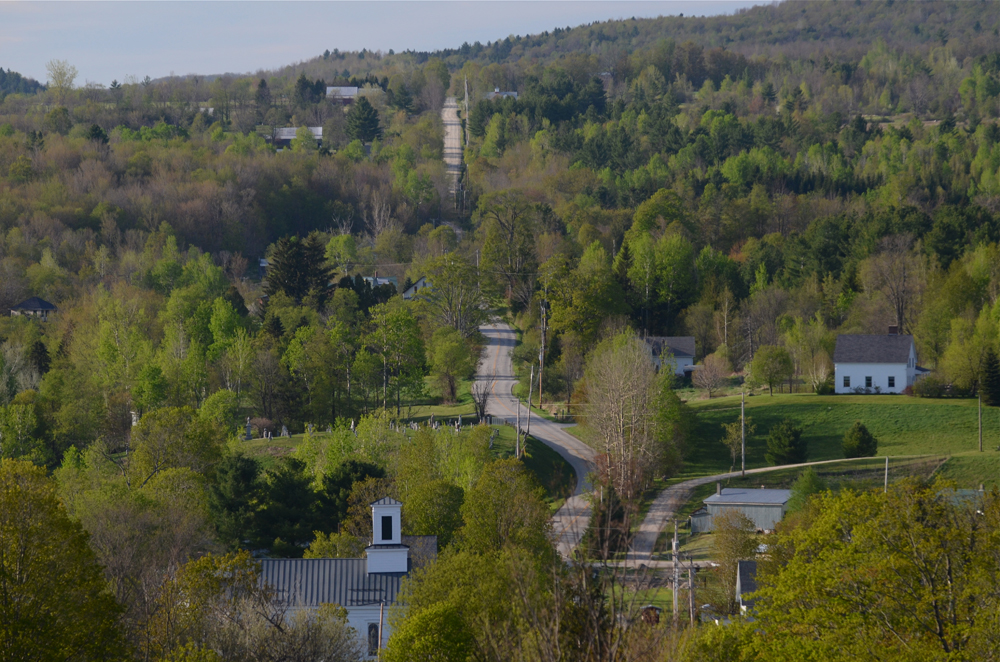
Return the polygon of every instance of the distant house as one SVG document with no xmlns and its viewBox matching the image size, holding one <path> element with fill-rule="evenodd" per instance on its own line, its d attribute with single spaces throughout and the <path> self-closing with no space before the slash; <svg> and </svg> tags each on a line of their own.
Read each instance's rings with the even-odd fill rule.
<svg viewBox="0 0 1000 662">
<path fill-rule="evenodd" d="M 348 624 L 356 630 L 364 645 L 369 657 L 376 657 L 385 646 L 391 633 L 388 619 L 389 609 L 396 601 L 402 581 L 418 564 L 411 554 L 411 549 L 401 531 L 401 503 L 391 498 L 383 498 L 371 504 L 373 521 L 373 541 L 366 549 L 366 558 L 304 559 L 260 559 L 262 580 L 274 589 L 279 600 L 283 600 L 290 610 L 315 610 L 325 604 L 337 604 L 346 609 Z M 436 536 L 413 537 L 425 563 L 436 557 Z"/>
<path fill-rule="evenodd" d="M 713 521 L 715 516 L 734 509 L 744 514 L 753 522 L 756 529 L 770 532 L 784 516 L 791 493 L 791 490 L 775 489 L 722 488 L 720 483 L 715 494 L 704 500 L 705 506 L 691 516 L 691 533 L 709 532 L 714 530 Z"/>
<path fill-rule="evenodd" d="M 356 86 L 328 86 L 326 89 L 326 98 L 332 102 L 338 102 L 345 105 L 351 104 L 356 100 L 360 89 Z"/>
<path fill-rule="evenodd" d="M 275 146 L 282 147 L 290 145 L 291 141 L 297 137 L 298 127 L 276 127 L 273 132 L 272 139 Z M 312 136 L 318 143 L 322 143 L 323 133 L 323 127 L 307 127 Z"/>
<path fill-rule="evenodd" d="M 917 357 L 912 335 L 899 335 L 895 326 L 890 326 L 888 335 L 838 335 L 833 359 L 835 366 L 835 393 L 841 394 L 854 393 L 901 393 L 907 386 L 912 386 L 916 378 L 928 371 L 917 366 Z"/>
<path fill-rule="evenodd" d="M 509 98 L 517 99 L 519 94 L 515 91 L 501 91 L 497 86 L 493 92 L 487 94 L 487 100 L 493 100 L 499 98 L 501 99 L 511 97 Z"/>
<path fill-rule="evenodd" d="M 372 276 L 367 276 L 363 277 L 364 282 L 368 283 L 373 289 L 377 287 L 391 284 L 398 291 L 398 279 L 395 277 L 379 277 L 377 272 Z"/>
<path fill-rule="evenodd" d="M 749 560 L 739 560 L 738 564 L 736 582 L 736 599 L 739 604 L 741 612 L 744 613 L 753 608 L 754 604 L 754 599 L 743 597 L 747 594 L 754 593 L 757 589 L 756 579 L 757 565 L 757 561 Z"/>
<path fill-rule="evenodd" d="M 676 374 L 682 376 L 693 369 L 696 350 L 695 338 L 690 336 L 680 337 L 670 337 L 650 336 L 645 339 L 650 349 L 655 367 L 658 371 L 663 367 L 664 361 L 672 363 Z"/>
<path fill-rule="evenodd" d="M 421 290 L 429 288 L 431 285 L 429 281 L 427 281 L 426 277 L 421 277 L 402 293 L 402 298 L 405 300 L 412 300 Z"/>
<path fill-rule="evenodd" d="M 11 316 L 30 316 L 39 318 L 43 321 L 48 321 L 49 314 L 53 313 L 57 310 L 56 306 L 38 297 L 32 297 L 11 308 Z"/>
</svg>

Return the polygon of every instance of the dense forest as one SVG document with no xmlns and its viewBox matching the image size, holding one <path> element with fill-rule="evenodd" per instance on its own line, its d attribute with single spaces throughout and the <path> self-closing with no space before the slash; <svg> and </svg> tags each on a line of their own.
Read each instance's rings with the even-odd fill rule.
<svg viewBox="0 0 1000 662">
<path fill-rule="evenodd" d="M 46 323 L 19 315 L 0 320 L 0 542 L 30 527 L 18 550 L 45 548 L 26 578 L 64 572 L 65 594 L 35 633 L 16 629 L 32 615 L 0 603 L 0 640 L 19 659 L 269 660 L 357 658 L 338 612 L 311 619 L 275 618 L 249 556 L 356 556 L 371 533 L 366 504 L 386 494 L 403 499 L 405 533 L 438 536 L 443 557 L 409 584 L 390 659 L 853 659 L 900 640 L 912 648 L 890 659 L 987 659 L 996 652 L 996 625 L 976 616 L 997 609 L 996 578 L 980 554 L 982 526 L 995 538 L 996 496 L 971 511 L 936 488 L 907 482 L 882 498 L 851 493 L 819 497 L 783 530 L 764 580 L 759 625 L 692 633 L 628 626 L 639 603 L 632 579 L 559 562 L 547 536 L 548 498 L 519 458 L 501 457 L 486 426 L 456 432 L 409 425 L 411 408 L 466 400 L 482 342 L 478 326 L 498 314 L 522 331 L 514 359 L 525 387 L 541 349 L 548 410 L 593 411 L 615 401 L 603 376 L 629 365 L 644 421 L 629 432 L 642 460 L 603 438 L 599 501 L 585 556 L 605 560 L 627 547 L 628 528 L 654 480 L 677 473 L 697 440 L 677 382 L 644 362 L 644 336 L 694 335 L 706 395 L 733 379 L 753 389 L 829 393 L 837 333 L 885 333 L 890 325 L 914 336 L 921 365 L 930 369 L 914 396 L 965 397 L 1000 379 L 1000 9 L 986 2 L 888 2 L 786 2 L 711 18 L 675 17 L 610 21 L 428 53 L 330 52 L 275 72 L 76 85 L 71 63 L 52 61 L 46 86 L 0 68 L 0 311 L 37 296 L 58 307 Z M 448 192 L 441 113 L 446 96 L 457 96 L 467 140 L 458 194 Z M 908 573 L 926 572 L 933 584 L 945 563 L 975 557 L 945 618 L 937 594 Z M 243 436 L 259 439 L 284 427 L 303 438 L 293 451 L 250 453 Z M 844 567 L 871 570 L 848 600 L 831 596 Z M 359 86 L 362 96 L 348 107 L 325 97 L 329 85 Z M 40 657 L 18 657 L 56 624 L 62 633 Z M 422 276 L 434 286 L 414 300 L 399 295 Z M 911 543 L 937 553 L 934 562 L 899 551 Z M 592 437 L 601 437 L 597 414 L 577 417 Z M 276 145 L 273 128 L 298 128 L 289 145 Z M 890 527 L 891 513 L 905 512 L 913 531 Z M 819 618 L 832 605 L 853 630 Z M 859 603 L 882 605 L 880 615 L 854 615 Z M 826 587 L 795 597 L 795 583 Z M 731 610 L 731 596 L 714 594 L 713 602 Z"/>
</svg>

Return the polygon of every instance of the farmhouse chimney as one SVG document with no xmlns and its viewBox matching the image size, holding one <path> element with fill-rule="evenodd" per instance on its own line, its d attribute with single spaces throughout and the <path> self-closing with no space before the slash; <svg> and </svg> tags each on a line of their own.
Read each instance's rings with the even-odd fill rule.
<svg viewBox="0 0 1000 662">
<path fill-rule="evenodd" d="M 898 335 L 898 326 L 896 325 L 890 325 L 888 328 L 888 335 Z"/>
<path fill-rule="evenodd" d="M 717 482 L 716 485 L 716 489 L 717 487 L 716 493 L 717 495 L 721 495 L 722 488 L 721 487 L 721 482 Z"/>
</svg>

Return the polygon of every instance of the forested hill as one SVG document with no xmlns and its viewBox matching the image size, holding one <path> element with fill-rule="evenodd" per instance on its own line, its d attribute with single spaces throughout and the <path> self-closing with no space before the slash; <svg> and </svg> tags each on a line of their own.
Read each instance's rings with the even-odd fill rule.
<svg viewBox="0 0 1000 662">
<path fill-rule="evenodd" d="M 44 85 L 33 79 L 25 77 L 18 73 L 9 69 L 6 71 L 0 66 L 0 99 L 9 94 L 32 94 L 45 89 Z"/>
</svg>

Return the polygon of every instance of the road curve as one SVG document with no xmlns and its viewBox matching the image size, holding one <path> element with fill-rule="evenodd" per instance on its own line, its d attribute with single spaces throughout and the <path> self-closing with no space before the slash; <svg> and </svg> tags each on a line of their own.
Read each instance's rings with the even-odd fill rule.
<svg viewBox="0 0 1000 662">
<path fill-rule="evenodd" d="M 629 561 L 646 564 L 651 560 L 655 545 L 660 533 L 674 517 L 676 512 L 687 502 L 694 489 L 702 485 L 733 478 L 740 477 L 740 471 L 696 478 L 673 485 L 661 491 L 654 500 L 633 541 L 631 549 L 627 556 Z M 746 470 L 747 475 L 786 469 L 821 465 L 844 461 L 839 459 L 759 468 Z"/>
<path fill-rule="evenodd" d="M 577 478 L 574 493 L 553 516 L 553 530 L 558 551 L 565 558 L 569 558 L 573 550 L 579 543 L 589 523 L 591 510 L 586 494 L 592 489 L 586 478 L 594 469 L 595 451 L 565 431 L 564 426 L 534 415 L 531 420 L 530 434 L 560 454 L 572 466 Z M 508 324 L 498 322 L 479 327 L 488 342 L 483 353 L 476 377 L 477 381 L 487 381 L 492 385 L 486 413 L 514 422 L 520 407 L 521 425 L 525 428 L 527 421 L 527 408 L 519 404 L 512 394 L 513 387 L 516 383 L 513 373 L 511 353 L 516 343 L 516 335 Z"/>
<path fill-rule="evenodd" d="M 461 124 L 458 114 L 458 107 L 455 97 L 447 97 L 441 112 L 441 117 L 445 128 L 443 158 L 445 163 L 448 176 L 449 191 L 453 199 L 458 186 L 458 182 L 461 170 L 462 154 L 462 133 Z"/>
</svg>

